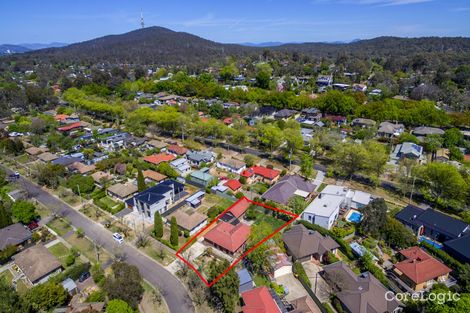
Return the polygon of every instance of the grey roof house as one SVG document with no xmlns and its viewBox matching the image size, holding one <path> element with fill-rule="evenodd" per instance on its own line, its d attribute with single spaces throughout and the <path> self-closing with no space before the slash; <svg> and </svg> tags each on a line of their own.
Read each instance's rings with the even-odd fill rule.
<svg viewBox="0 0 470 313">
<path fill-rule="evenodd" d="M 393 299 L 389 301 L 386 297 L 387 290 L 370 272 L 366 272 L 356 275 L 344 262 L 340 261 L 335 263 L 324 266 L 324 270 L 323 275 L 326 281 L 330 284 L 345 310 L 352 313 L 382 313 L 386 312 L 393 313 L 401 311 L 401 303 Z"/>
<path fill-rule="evenodd" d="M 423 126 L 421 127 L 417 127 L 413 129 L 412 134 L 419 137 L 420 136 L 422 137 L 430 135 L 442 135 L 445 133 L 443 129 L 432 127 Z"/>
<path fill-rule="evenodd" d="M 17 246 L 25 243 L 32 239 L 32 233 L 25 227 L 21 223 L 17 223 L 5 227 L 0 230 L 0 251 L 4 250 L 8 246 Z"/>
<path fill-rule="evenodd" d="M 186 156 L 192 166 L 200 166 L 200 164 L 205 163 L 210 163 L 214 161 L 214 156 L 212 152 L 208 151 L 190 151 Z"/>
<path fill-rule="evenodd" d="M 413 230 L 417 236 L 423 235 L 441 242 L 443 242 L 461 237 L 466 235 L 470 235 L 470 225 L 461 220 L 455 218 L 448 215 L 432 209 L 424 209 L 411 205 L 409 205 L 395 215 L 395 218 L 405 225 Z"/>
<path fill-rule="evenodd" d="M 322 261 L 324 256 L 329 252 L 335 253 L 339 245 L 330 237 L 321 235 L 318 231 L 309 231 L 302 223 L 294 226 L 289 230 L 284 233 L 282 238 L 287 250 L 288 254 L 292 256 L 296 260 L 304 261 L 313 258 Z"/>
<path fill-rule="evenodd" d="M 371 119 L 361 118 L 354 118 L 352 122 L 352 126 L 364 127 L 365 128 L 373 127 L 377 124 L 376 123 L 375 121 Z"/>
<path fill-rule="evenodd" d="M 381 123 L 380 124 L 377 132 L 378 136 L 388 138 L 395 136 L 399 136 L 402 132 L 403 133 L 405 128 L 403 124 L 395 123 L 393 123 L 386 121 Z"/>
<path fill-rule="evenodd" d="M 315 189 L 316 186 L 309 181 L 298 175 L 285 175 L 273 186 L 262 195 L 262 199 L 270 200 L 284 205 L 288 203 L 289 199 L 296 195 L 300 196 L 304 198 L 308 198 Z"/>
<path fill-rule="evenodd" d="M 52 276 L 62 271 L 62 267 L 60 262 L 42 245 L 35 245 L 21 252 L 13 257 L 15 263 L 20 269 L 29 281 L 30 283 L 34 285 L 42 283 L 48 280 Z"/>
</svg>

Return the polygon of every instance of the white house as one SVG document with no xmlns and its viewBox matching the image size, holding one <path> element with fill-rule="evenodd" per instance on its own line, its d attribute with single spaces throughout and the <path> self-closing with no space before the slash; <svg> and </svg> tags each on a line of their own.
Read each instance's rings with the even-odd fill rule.
<svg viewBox="0 0 470 313">
<path fill-rule="evenodd" d="M 216 165 L 217 167 L 230 172 L 239 174 L 244 170 L 246 169 L 246 165 L 244 162 L 234 159 L 224 158 L 222 159 L 217 161 Z"/>
<path fill-rule="evenodd" d="M 369 193 L 349 189 L 343 186 L 327 185 L 322 191 L 307 207 L 302 214 L 302 219 L 314 224 L 321 226 L 327 229 L 330 229 L 338 217 L 341 208 L 347 208 L 360 209 L 367 205 L 371 201 L 372 197 Z"/>
<path fill-rule="evenodd" d="M 180 158 L 171 162 L 170 165 L 179 175 L 183 177 L 190 173 L 191 171 L 191 166 L 189 161 L 185 158 Z"/>
<path fill-rule="evenodd" d="M 329 230 L 339 215 L 339 211 L 344 200 L 344 196 L 337 195 L 321 194 L 311 202 L 304 211 L 302 215 L 302 219 L 314 224 L 321 226 Z"/>
</svg>

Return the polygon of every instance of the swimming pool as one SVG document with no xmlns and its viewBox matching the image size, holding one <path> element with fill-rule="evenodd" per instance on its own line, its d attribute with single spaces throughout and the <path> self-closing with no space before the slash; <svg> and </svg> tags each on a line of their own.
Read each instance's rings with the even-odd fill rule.
<svg viewBox="0 0 470 313">
<path fill-rule="evenodd" d="M 355 223 L 359 223 L 362 219 L 362 214 L 359 212 L 355 210 L 350 210 L 346 218 L 347 221 Z"/>
<path fill-rule="evenodd" d="M 432 240 L 431 239 L 424 236 L 420 236 L 418 241 L 420 242 L 424 241 L 430 245 L 438 249 L 442 249 L 443 247 L 443 245 L 439 243 Z"/>
</svg>

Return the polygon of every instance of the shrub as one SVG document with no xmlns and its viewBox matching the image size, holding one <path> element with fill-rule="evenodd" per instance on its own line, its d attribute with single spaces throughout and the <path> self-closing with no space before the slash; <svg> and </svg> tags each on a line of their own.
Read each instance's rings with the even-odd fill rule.
<svg viewBox="0 0 470 313">
<path fill-rule="evenodd" d="M 85 302 L 89 303 L 98 302 L 103 302 L 105 299 L 105 294 L 103 291 L 99 290 L 92 292 L 87 298 Z"/>
<path fill-rule="evenodd" d="M 16 253 L 17 249 L 17 247 L 13 245 L 8 245 L 4 250 L 0 252 L 0 264 L 3 264 L 9 261 L 11 257 L 12 256 Z"/>
<path fill-rule="evenodd" d="M 96 284 L 100 284 L 103 280 L 105 277 L 103 269 L 101 267 L 100 263 L 95 263 L 91 268 L 90 273 L 93 279 L 93 280 Z"/>
<path fill-rule="evenodd" d="M 75 256 L 73 254 L 69 254 L 65 259 L 65 262 L 66 266 L 70 266 L 74 264 L 75 262 Z"/>
<path fill-rule="evenodd" d="M 300 281 L 307 285 L 307 286 L 311 288 L 311 282 L 310 282 L 306 273 L 305 270 L 300 262 L 296 261 L 295 260 L 293 267 L 293 271 L 296 275 Z"/>
</svg>

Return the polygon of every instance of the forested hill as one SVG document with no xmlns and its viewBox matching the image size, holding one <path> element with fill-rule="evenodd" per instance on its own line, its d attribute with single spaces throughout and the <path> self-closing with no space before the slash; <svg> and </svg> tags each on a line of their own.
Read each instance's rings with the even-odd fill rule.
<svg viewBox="0 0 470 313">
<path fill-rule="evenodd" d="M 283 51 L 297 52 L 318 57 L 336 57 L 339 55 L 351 55 L 366 56 L 370 58 L 399 57 L 408 57 L 415 54 L 425 54 L 432 53 L 438 55 L 442 55 L 447 54 L 453 57 L 457 55 L 468 60 L 470 59 L 470 38 L 458 37 L 429 37 L 411 38 L 389 37 L 379 37 L 371 39 L 354 41 L 350 43 L 315 43 L 287 44 L 272 48 L 276 50 Z"/>
<path fill-rule="evenodd" d="M 149 27 L 122 34 L 106 36 L 91 40 L 73 44 L 60 48 L 52 48 L 16 56 L 20 59 L 38 59 L 45 62 L 88 63 L 125 63 L 166 65 L 207 64 L 230 55 L 242 55 L 253 52 L 255 48 L 232 44 L 223 44 L 215 42 L 184 32 L 177 32 L 161 27 Z"/>
<path fill-rule="evenodd" d="M 47 49 L 11 56 L 7 58 L 24 63 L 58 63 L 81 64 L 109 63 L 116 64 L 126 63 L 148 65 L 181 65 L 197 67 L 211 65 L 216 61 L 223 60 L 228 56 L 251 56 L 255 59 L 270 49 L 272 54 L 278 54 L 282 58 L 283 54 L 300 54 L 315 58 L 336 58 L 340 56 L 352 55 L 364 59 L 386 59 L 392 62 L 396 59 L 411 58 L 415 55 L 430 55 L 428 59 L 432 62 L 443 61 L 448 64 L 462 64 L 470 61 L 470 38 L 452 37 L 430 37 L 414 38 L 380 37 L 368 40 L 361 40 L 348 43 L 310 43 L 292 44 L 270 47 L 251 47 L 234 44 L 223 44 L 212 41 L 184 32 L 177 32 L 161 27 L 148 27 L 123 34 L 107 36 L 59 48 Z"/>
</svg>

